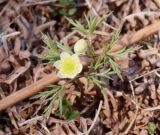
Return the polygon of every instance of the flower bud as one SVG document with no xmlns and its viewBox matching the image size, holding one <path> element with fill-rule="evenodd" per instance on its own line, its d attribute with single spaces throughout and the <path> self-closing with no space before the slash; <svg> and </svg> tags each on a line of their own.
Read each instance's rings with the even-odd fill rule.
<svg viewBox="0 0 160 135">
<path fill-rule="evenodd" d="M 77 41 L 74 46 L 74 52 L 79 55 L 80 54 L 84 54 L 87 49 L 88 45 L 88 42 L 86 41 L 87 40 L 81 39 Z"/>
</svg>

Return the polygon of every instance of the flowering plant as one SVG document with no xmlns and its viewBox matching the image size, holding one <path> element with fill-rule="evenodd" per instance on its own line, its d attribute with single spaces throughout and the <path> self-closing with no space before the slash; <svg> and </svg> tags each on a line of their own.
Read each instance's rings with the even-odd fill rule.
<svg viewBox="0 0 160 135">
<path fill-rule="evenodd" d="M 45 55 L 41 56 L 42 60 L 48 61 L 49 63 L 53 64 L 56 69 L 58 70 L 57 74 L 59 78 L 68 78 L 72 80 L 66 80 L 64 85 L 71 82 L 78 82 L 75 80 L 77 80 L 76 76 L 79 75 L 78 77 L 86 77 L 87 79 L 87 84 L 91 83 L 98 87 L 100 90 L 106 88 L 106 85 L 104 81 L 106 79 L 112 79 L 112 74 L 116 74 L 122 79 L 120 67 L 119 66 L 114 59 L 114 57 L 118 57 L 120 58 L 124 57 L 124 54 L 130 52 L 137 50 L 137 48 L 134 49 L 132 48 L 127 49 L 125 48 L 119 51 L 115 52 L 111 52 L 111 49 L 115 43 L 116 43 L 119 38 L 120 30 L 117 31 L 114 35 L 109 44 L 108 44 L 104 47 L 103 52 L 100 56 L 96 55 L 94 49 L 95 49 L 92 37 L 92 35 L 96 33 L 94 33 L 96 28 L 104 21 L 105 17 L 100 18 L 91 14 L 87 15 L 89 16 L 85 16 L 86 24 L 86 26 L 81 24 L 80 22 L 76 20 L 72 20 L 67 18 L 70 23 L 74 26 L 73 29 L 85 37 L 83 38 L 82 38 L 76 42 L 73 48 L 63 44 L 63 43 L 57 41 L 53 41 L 50 37 L 42 34 L 42 38 L 44 42 L 47 46 L 46 48 L 47 52 Z M 52 107 L 53 105 L 55 100 L 58 100 L 58 111 L 61 115 L 65 116 L 66 115 L 62 113 L 67 111 L 67 116 L 72 117 L 76 117 L 78 113 L 77 112 L 70 109 L 68 111 L 68 105 L 62 104 L 64 103 L 65 93 L 65 87 L 61 85 L 54 85 L 56 86 L 52 86 L 52 90 L 46 91 L 41 93 L 36 97 L 39 98 L 43 97 L 48 104 L 49 101 L 49 104 L 46 110 L 48 116 L 52 111 Z M 91 59 L 91 63 L 90 64 L 86 70 L 85 74 L 79 74 L 82 72 L 83 66 L 80 60 L 80 56 L 82 55 L 85 54 Z M 73 49 L 75 53 L 72 52 Z"/>
</svg>

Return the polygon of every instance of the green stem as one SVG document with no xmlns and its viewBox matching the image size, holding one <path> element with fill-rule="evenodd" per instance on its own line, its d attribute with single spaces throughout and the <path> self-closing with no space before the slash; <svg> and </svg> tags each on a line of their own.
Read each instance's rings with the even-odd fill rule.
<svg viewBox="0 0 160 135">
<path fill-rule="evenodd" d="M 90 56 L 94 61 L 94 57 L 95 55 L 94 50 L 92 44 L 92 39 L 90 35 L 88 36 L 89 44 L 88 48 L 89 50 Z"/>
</svg>

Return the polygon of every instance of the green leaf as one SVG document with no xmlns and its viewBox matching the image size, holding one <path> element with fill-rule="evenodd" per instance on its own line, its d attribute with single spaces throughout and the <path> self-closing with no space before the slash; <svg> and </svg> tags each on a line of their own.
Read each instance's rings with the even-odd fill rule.
<svg viewBox="0 0 160 135">
<path fill-rule="evenodd" d="M 87 31 L 84 27 L 79 21 L 75 20 L 75 21 L 66 17 L 66 18 L 69 22 L 71 24 L 75 27 L 71 28 L 74 30 L 76 30 L 84 34 L 87 34 Z"/>
<path fill-rule="evenodd" d="M 65 114 L 65 118 L 68 120 L 72 120 L 78 117 L 80 114 L 78 111 L 69 111 Z"/>
<path fill-rule="evenodd" d="M 36 99 L 39 98 L 45 101 L 43 102 L 48 105 L 47 106 L 45 109 L 44 113 L 47 118 L 49 117 L 52 111 L 53 105 L 56 100 L 58 100 L 58 109 L 60 113 L 60 115 L 62 115 L 63 109 L 62 105 L 63 95 L 62 96 L 63 91 L 64 91 L 62 86 L 55 85 L 49 86 L 48 85 L 48 90 L 43 92 L 41 92 L 35 96 L 33 97 L 32 98 L 32 99 Z"/>
<path fill-rule="evenodd" d="M 96 70 L 102 66 L 103 64 L 104 66 L 103 57 L 98 57 L 98 58 L 94 66 L 94 70 Z"/>
<path fill-rule="evenodd" d="M 95 76 L 100 77 L 102 77 L 113 80 L 109 75 L 114 73 L 109 71 L 111 70 L 110 69 L 106 69 L 108 70 L 105 70 L 99 73 L 95 73 Z"/>
<path fill-rule="evenodd" d="M 59 97 L 59 110 L 61 117 L 63 114 L 63 98 L 61 97 Z"/>
<path fill-rule="evenodd" d="M 68 11 L 68 15 L 72 16 L 73 15 L 76 13 L 77 9 L 75 8 L 70 8 Z"/>
<path fill-rule="evenodd" d="M 103 55 L 106 55 L 109 50 L 111 50 L 111 48 L 115 45 L 119 38 L 122 27 L 121 25 L 120 28 L 116 31 L 109 44 L 107 44 L 103 52 Z"/>
<path fill-rule="evenodd" d="M 60 9 L 59 12 L 59 14 L 63 15 L 67 15 L 67 9 Z"/>
<path fill-rule="evenodd" d="M 73 29 L 78 31 L 88 36 L 88 35 L 92 35 L 93 33 L 97 28 L 110 14 L 106 15 L 102 17 L 97 16 L 90 12 L 89 11 L 88 15 L 85 15 L 84 13 L 85 20 L 87 24 L 87 27 L 85 24 L 83 25 L 77 20 L 73 20 L 66 17 L 67 20 L 74 26 Z"/>
<path fill-rule="evenodd" d="M 66 52 L 70 54 L 74 54 L 73 53 L 70 47 L 66 45 L 61 44 L 63 43 L 56 42 L 57 47 Z"/>
<path fill-rule="evenodd" d="M 90 77 L 93 82 L 94 83 L 101 89 L 103 88 L 101 87 L 105 84 L 103 82 L 99 80 L 92 76 Z"/>
<path fill-rule="evenodd" d="M 49 36 L 42 33 L 42 38 L 43 42 L 47 45 L 47 47 L 44 53 L 40 55 L 38 55 L 39 58 L 43 60 L 47 60 L 49 64 L 50 63 L 53 64 L 54 62 L 60 59 L 60 54 L 59 49 L 63 50 L 64 51 L 70 53 L 68 54 L 73 54 L 73 53 L 70 47 L 59 42 L 55 41 L 52 40 Z"/>
<path fill-rule="evenodd" d="M 154 134 L 157 128 L 157 125 L 153 122 L 149 122 L 148 127 L 149 134 Z"/>
<path fill-rule="evenodd" d="M 142 47 L 137 47 L 135 48 L 127 48 L 129 49 L 124 48 L 118 51 L 110 53 L 107 55 L 114 57 L 126 58 L 125 53 L 131 53 L 141 48 Z"/>
<path fill-rule="evenodd" d="M 118 51 L 107 54 L 110 56 L 115 57 L 125 58 L 125 55 L 124 55 L 126 52 L 126 48 L 124 48 Z"/>
<path fill-rule="evenodd" d="M 56 113 L 57 116 L 60 116 L 64 115 L 64 118 L 68 120 L 70 120 L 74 119 L 80 115 L 78 111 L 74 111 L 71 106 L 69 102 L 70 101 L 64 100 L 62 102 L 63 111 L 62 109 L 62 115 L 60 114 L 60 110 L 59 109 Z"/>
<path fill-rule="evenodd" d="M 50 38 L 51 37 L 45 34 L 41 33 L 42 35 L 42 39 L 44 43 L 45 43 L 47 47 L 46 47 L 44 52 L 43 53 L 43 54 L 38 55 L 38 59 L 39 57 L 40 59 L 48 61 L 48 63 L 53 63 L 59 59 L 60 58 L 60 54 L 59 54 L 57 46 L 55 42 L 56 41 L 54 41 Z"/>
<path fill-rule="evenodd" d="M 46 117 L 46 118 L 50 118 L 49 117 L 52 111 L 54 100 L 52 100 L 47 107 L 47 109 L 46 107 L 44 113 Z"/>
<path fill-rule="evenodd" d="M 95 15 L 91 12 L 89 12 L 87 16 L 85 14 L 85 18 L 87 23 L 88 28 L 88 32 L 90 35 L 93 34 L 94 30 L 96 30 L 97 27 L 109 16 L 111 15 L 109 13 L 107 16 L 105 15 L 101 17 Z"/>
<path fill-rule="evenodd" d="M 43 42 L 45 43 L 50 50 L 54 53 L 58 54 L 58 51 L 54 41 L 52 40 L 50 36 L 43 33 L 41 33 Z"/>
<path fill-rule="evenodd" d="M 66 5 L 72 4 L 74 1 L 75 0 L 59 0 L 60 3 Z"/>
<path fill-rule="evenodd" d="M 119 66 L 112 58 L 108 57 L 107 57 L 109 64 L 110 62 L 111 67 L 116 74 L 117 74 L 119 78 L 123 80 L 121 73 L 120 67 Z"/>
</svg>

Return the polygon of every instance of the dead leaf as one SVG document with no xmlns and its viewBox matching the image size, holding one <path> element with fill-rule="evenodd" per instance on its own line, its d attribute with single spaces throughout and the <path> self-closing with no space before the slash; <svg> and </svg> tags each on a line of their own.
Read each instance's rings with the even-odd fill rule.
<svg viewBox="0 0 160 135">
<path fill-rule="evenodd" d="M 29 51 L 20 51 L 19 53 L 19 57 L 21 60 L 29 58 L 31 54 Z"/>
<path fill-rule="evenodd" d="M 1 83 L 5 83 L 10 84 L 21 75 L 28 70 L 31 65 L 31 62 L 29 61 L 27 61 L 25 65 L 25 66 L 20 67 L 15 70 L 14 73 L 11 74 L 7 79 L 0 81 Z"/>
</svg>

